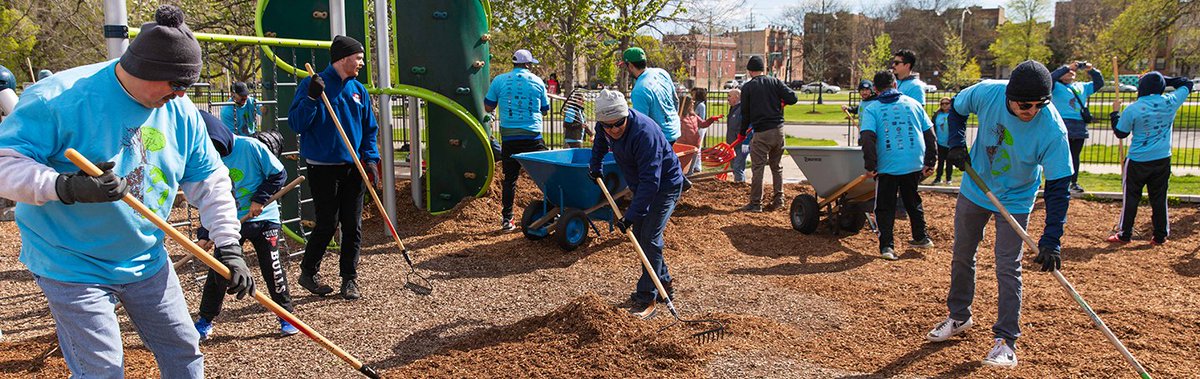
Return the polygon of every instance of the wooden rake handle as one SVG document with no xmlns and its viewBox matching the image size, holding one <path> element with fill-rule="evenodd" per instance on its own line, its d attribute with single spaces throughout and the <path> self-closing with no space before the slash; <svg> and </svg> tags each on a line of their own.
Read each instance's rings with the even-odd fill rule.
<svg viewBox="0 0 1200 379">
<path fill-rule="evenodd" d="M 148 208 L 131 194 L 127 194 L 121 199 L 127 204 L 162 230 L 169 237 L 181 245 L 191 254 L 224 278 L 229 279 L 231 275 L 230 270 L 214 257 L 206 252 L 153 211 Z M 363 363 L 330 341 L 294 315 L 283 308 L 261 292 L 256 290 L 252 295 L 257 301 L 277 315 L 295 326 L 302 332 L 323 347 L 368 377 L 375 378 L 379 377 L 376 371 Z M 92 176 L 99 176 L 104 173 L 89 160 L 74 149 L 68 148 L 65 154 L 68 159 L 86 173 Z"/>
<path fill-rule="evenodd" d="M 638 242 L 634 234 L 631 226 L 626 228 L 625 234 L 632 243 L 641 261 L 643 266 L 649 275 L 662 298 L 666 300 L 670 308 L 674 308 L 668 293 L 658 277 L 657 273 L 648 259 L 644 251 Z M 601 190 L 612 209 L 617 219 L 622 219 L 623 215 L 612 197 L 603 181 L 599 178 L 595 178 L 594 180 Z"/>
</svg>

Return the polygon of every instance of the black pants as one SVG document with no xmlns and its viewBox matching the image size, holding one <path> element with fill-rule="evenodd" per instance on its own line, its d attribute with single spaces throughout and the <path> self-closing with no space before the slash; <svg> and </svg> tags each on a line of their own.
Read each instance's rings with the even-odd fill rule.
<svg viewBox="0 0 1200 379">
<path fill-rule="evenodd" d="M 938 145 L 937 148 L 937 152 L 936 175 L 935 182 L 942 181 L 943 173 L 943 168 L 945 173 L 945 180 L 948 181 L 952 180 L 954 167 L 947 162 L 947 158 L 949 150 L 949 147 L 945 147 Z"/>
<path fill-rule="evenodd" d="M 343 280 L 356 279 L 361 237 L 361 218 L 365 188 L 355 165 L 344 164 L 342 165 L 308 165 L 308 184 L 310 188 L 315 209 L 316 225 L 309 237 L 300 267 L 302 274 L 311 275 L 318 273 L 323 256 L 340 223 L 342 235 L 340 254 L 340 275 Z"/>
<path fill-rule="evenodd" d="M 521 170 L 521 165 L 517 160 L 512 158 L 513 155 L 530 152 L 547 150 L 541 138 L 534 140 L 516 140 L 504 141 L 501 146 L 502 165 L 504 176 L 502 183 L 502 218 L 506 220 L 511 220 L 513 216 L 513 207 L 516 183 L 519 177 Z"/>
<path fill-rule="evenodd" d="M 1080 163 L 1080 155 L 1086 139 L 1069 139 L 1069 144 L 1071 153 L 1074 172 L 1071 181 L 1074 185 L 1078 183 L 1078 179 Z"/>
<path fill-rule="evenodd" d="M 1131 237 L 1138 206 L 1142 197 L 1143 186 L 1147 188 L 1152 212 L 1152 219 L 1155 241 L 1163 242 L 1169 234 L 1167 194 L 1168 190 L 1168 182 L 1171 175 L 1170 170 L 1170 157 L 1147 162 L 1127 161 L 1124 177 L 1124 189 L 1123 208 L 1119 225 L 1121 239 L 1127 239 Z"/>
<path fill-rule="evenodd" d="M 878 224 L 880 248 L 893 247 L 894 222 L 896 215 L 896 206 L 897 192 L 903 201 L 903 205 L 907 212 L 910 221 L 913 239 L 917 241 L 926 237 L 926 224 L 924 219 L 922 201 L 918 193 L 918 185 L 921 178 L 921 170 L 912 173 L 903 175 L 894 175 L 880 174 L 875 177 L 876 187 L 875 216 Z"/>
<path fill-rule="evenodd" d="M 240 244 L 248 240 L 252 243 L 266 287 L 272 300 L 288 311 L 293 311 L 292 301 L 288 289 L 285 258 L 279 251 L 278 243 L 281 233 L 281 225 L 276 223 L 267 221 L 259 221 L 242 224 Z M 227 283 L 217 280 L 219 276 L 216 272 L 210 269 L 204 285 L 199 310 L 199 316 L 212 322 L 219 314 L 224 300 Z"/>
</svg>

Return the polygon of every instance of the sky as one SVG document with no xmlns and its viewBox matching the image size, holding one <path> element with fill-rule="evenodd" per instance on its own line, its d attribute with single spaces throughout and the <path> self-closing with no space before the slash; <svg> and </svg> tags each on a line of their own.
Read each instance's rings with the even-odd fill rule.
<svg viewBox="0 0 1200 379">
<path fill-rule="evenodd" d="M 748 23 L 751 14 L 752 14 L 756 29 L 764 27 L 788 6 L 793 6 L 800 3 L 796 0 L 747 0 L 747 4 L 750 9 L 742 13 L 742 18 Z M 1003 5 L 1008 0 L 963 0 L 964 5 L 979 5 L 988 8 L 992 8 Z M 880 0 L 867 0 L 860 3 L 872 3 L 881 2 Z M 859 3 L 858 1 L 847 1 L 847 3 L 854 4 Z"/>
</svg>

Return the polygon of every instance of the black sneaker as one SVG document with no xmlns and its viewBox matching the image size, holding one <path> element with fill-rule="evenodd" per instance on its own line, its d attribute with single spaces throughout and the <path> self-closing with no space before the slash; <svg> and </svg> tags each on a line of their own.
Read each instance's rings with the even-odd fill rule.
<svg viewBox="0 0 1200 379">
<path fill-rule="evenodd" d="M 656 301 L 651 301 L 649 302 L 637 302 L 628 310 L 629 314 L 640 319 L 647 319 L 653 317 L 656 313 Z"/>
<path fill-rule="evenodd" d="M 1081 194 L 1085 192 L 1087 192 L 1077 183 L 1072 183 L 1069 188 L 1069 192 L 1073 194 Z"/>
<path fill-rule="evenodd" d="M 909 246 L 915 248 L 919 249 L 923 249 L 934 248 L 934 243 L 929 237 L 925 237 L 919 240 L 911 240 L 908 242 Z"/>
<path fill-rule="evenodd" d="M 341 295 L 344 299 L 349 300 L 353 300 L 358 299 L 362 296 L 359 291 L 355 279 L 349 279 L 347 280 L 343 280 L 341 287 Z"/>
<path fill-rule="evenodd" d="M 783 208 L 783 201 L 781 197 L 776 197 L 765 207 L 762 209 L 765 211 L 770 212 L 778 210 Z"/>
<path fill-rule="evenodd" d="M 748 204 L 739 209 L 739 210 L 745 212 L 760 213 L 764 210 L 760 204 Z"/>
<path fill-rule="evenodd" d="M 320 296 L 328 295 L 334 291 L 330 286 L 321 283 L 319 274 L 307 275 L 302 273 L 299 277 L 298 281 L 299 285 L 307 290 L 311 293 Z"/>
</svg>

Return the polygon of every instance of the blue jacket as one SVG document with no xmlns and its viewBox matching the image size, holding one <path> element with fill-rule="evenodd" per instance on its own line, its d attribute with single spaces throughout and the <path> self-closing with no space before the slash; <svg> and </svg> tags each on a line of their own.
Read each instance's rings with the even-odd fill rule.
<svg viewBox="0 0 1200 379">
<path fill-rule="evenodd" d="M 1069 139 L 1084 139 L 1089 137 L 1089 132 L 1087 124 L 1083 122 L 1082 110 L 1087 107 L 1088 98 L 1104 87 L 1104 77 L 1100 71 L 1093 69 L 1088 72 L 1092 81 L 1088 83 L 1081 83 L 1078 79 L 1069 85 L 1060 80 L 1070 69 L 1064 65 L 1055 70 L 1051 74 L 1051 78 L 1054 82 L 1052 94 L 1052 101 L 1059 112 L 1067 128 Z"/>
<path fill-rule="evenodd" d="M 288 126 L 300 136 L 300 155 L 307 160 L 331 164 L 352 164 L 353 160 L 346 148 L 322 100 L 307 97 L 307 88 L 312 78 L 308 77 L 300 81 L 288 114 Z M 377 125 L 373 113 L 369 96 L 364 86 L 353 77 L 342 80 L 334 68 L 330 66 L 319 74 L 326 84 L 324 92 L 329 99 L 348 137 L 357 151 L 360 160 L 365 163 L 380 161 L 376 143 Z"/>
<path fill-rule="evenodd" d="M 597 122 L 590 168 L 592 172 L 600 172 L 602 159 L 610 149 L 633 195 L 632 201 L 625 215 L 626 220 L 637 222 L 648 214 L 651 200 L 668 189 L 682 185 L 684 180 L 678 159 L 656 122 L 643 113 L 630 109 L 625 134 L 619 139 L 610 139 Z"/>
</svg>

